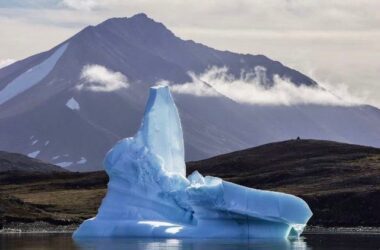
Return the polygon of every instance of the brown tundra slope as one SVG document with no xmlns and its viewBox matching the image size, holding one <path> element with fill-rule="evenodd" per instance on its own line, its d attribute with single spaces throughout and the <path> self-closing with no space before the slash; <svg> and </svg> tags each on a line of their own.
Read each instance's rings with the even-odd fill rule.
<svg viewBox="0 0 380 250">
<path fill-rule="evenodd" d="M 187 173 L 197 170 L 204 175 L 217 176 L 229 181 L 254 188 L 265 189 L 286 192 L 300 196 L 308 202 L 314 214 L 310 222 L 311 225 L 337 226 L 380 226 L 380 169 L 380 149 L 355 145 L 345 144 L 328 141 L 308 140 L 291 140 L 282 142 L 272 143 L 257 147 L 227 154 L 200 161 L 187 163 Z M 1 223 L 6 224 L 14 222 L 28 222 L 43 221 L 59 225 L 76 224 L 94 215 L 106 191 L 106 186 L 108 179 L 104 172 L 79 173 L 67 172 L 32 173 L 21 171 L 0 171 L 0 209 Z"/>
</svg>

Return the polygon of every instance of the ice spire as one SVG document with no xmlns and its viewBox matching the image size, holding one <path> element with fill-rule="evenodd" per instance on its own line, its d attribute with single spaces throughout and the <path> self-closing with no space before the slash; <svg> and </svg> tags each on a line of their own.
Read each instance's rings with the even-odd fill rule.
<svg viewBox="0 0 380 250">
<path fill-rule="evenodd" d="M 169 86 L 156 86 L 151 88 L 150 89 L 150 95 L 146 107 L 142 124 L 137 136 L 141 139 L 146 147 L 163 161 L 163 167 L 167 172 L 179 174 L 186 177 L 186 170 L 184 158 L 184 144 L 181 124 L 177 109 L 169 90 Z"/>
</svg>

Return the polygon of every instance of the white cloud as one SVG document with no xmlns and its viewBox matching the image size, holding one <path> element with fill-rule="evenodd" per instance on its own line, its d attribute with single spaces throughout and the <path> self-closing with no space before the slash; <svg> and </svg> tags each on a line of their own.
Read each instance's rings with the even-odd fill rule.
<svg viewBox="0 0 380 250">
<path fill-rule="evenodd" d="M 190 74 L 193 80 L 188 83 L 171 85 L 172 92 L 183 94 L 189 94 L 199 96 L 212 96 L 223 95 L 228 97 L 237 102 L 242 103 L 264 105 L 284 105 L 307 104 L 334 105 L 354 105 L 362 103 L 360 98 L 355 97 L 351 95 L 344 88 L 333 88 L 324 84 L 323 88 L 319 87 L 310 87 L 303 85 L 297 86 L 286 79 L 283 79 L 277 76 L 274 77 L 274 85 L 270 88 L 266 88 L 259 84 L 258 80 L 254 72 L 242 72 L 240 78 L 236 78 L 232 75 L 228 73 L 227 67 L 222 68 L 212 67 L 201 75 Z"/>
<path fill-rule="evenodd" d="M 5 59 L 1 60 L 0 58 L 0 69 L 9 65 L 15 62 L 17 60 L 11 59 Z"/>
<path fill-rule="evenodd" d="M 95 65 L 88 65 L 84 66 L 81 73 L 81 77 L 80 77 L 83 82 L 76 87 L 80 90 L 85 89 L 83 90 L 88 90 L 96 92 L 111 92 L 120 89 L 130 87 L 126 76 L 119 72 L 115 72 L 103 66 L 94 64 Z"/>
<path fill-rule="evenodd" d="M 92 10 L 97 9 L 103 6 L 104 2 L 103 3 L 97 0 L 63 0 L 62 2 L 63 6 L 73 9 L 78 10 L 84 10 L 88 11 Z"/>
<path fill-rule="evenodd" d="M 205 82 L 200 79 L 203 76 L 198 76 L 191 72 L 189 74 L 192 79 L 192 82 L 187 83 L 183 84 L 175 84 L 170 86 L 172 92 L 174 92 L 182 94 L 188 94 L 198 96 L 217 96 L 221 94 L 216 91 L 216 89 L 212 87 Z"/>
</svg>

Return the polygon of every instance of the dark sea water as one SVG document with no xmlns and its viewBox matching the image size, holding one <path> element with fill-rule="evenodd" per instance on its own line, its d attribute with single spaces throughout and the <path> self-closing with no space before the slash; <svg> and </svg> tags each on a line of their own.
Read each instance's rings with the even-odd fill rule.
<svg viewBox="0 0 380 250">
<path fill-rule="evenodd" d="M 278 250 L 289 249 L 303 250 L 304 249 L 327 249 L 331 250 L 348 249 L 359 249 L 363 250 L 372 249 L 380 250 L 380 235 L 348 234 L 320 234 L 306 235 L 298 240 L 230 240 L 226 239 L 212 240 L 204 239 L 200 240 L 188 239 L 183 240 L 173 239 L 123 239 L 119 238 L 115 239 L 90 239 L 78 241 L 73 241 L 70 234 L 66 234 L 60 233 L 58 234 L 0 234 L 0 249 L 34 250 L 57 249 L 101 249 L 109 250 L 116 249 L 153 250 L 157 249 L 182 250 L 212 250 L 216 249 L 220 250 L 251 249 L 257 250 L 266 249 Z"/>
</svg>

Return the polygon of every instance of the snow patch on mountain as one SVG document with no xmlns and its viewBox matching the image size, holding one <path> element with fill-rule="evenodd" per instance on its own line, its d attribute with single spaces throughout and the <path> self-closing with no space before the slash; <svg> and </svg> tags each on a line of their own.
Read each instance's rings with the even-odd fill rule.
<svg viewBox="0 0 380 250">
<path fill-rule="evenodd" d="M 96 65 L 88 65 L 84 66 L 82 70 L 80 79 L 83 80 L 81 84 L 77 86 L 77 89 L 82 90 L 82 89 L 97 92 L 110 92 L 129 87 L 128 79 L 125 75 L 120 72 L 116 72 L 109 69 L 103 66 L 94 64 Z"/>
<path fill-rule="evenodd" d="M 87 160 L 86 158 L 82 156 L 80 160 L 75 163 L 80 164 L 84 164 L 88 161 Z"/>
<path fill-rule="evenodd" d="M 61 162 L 54 164 L 64 168 L 71 166 L 73 163 L 74 162 Z"/>
<path fill-rule="evenodd" d="M 71 98 L 66 102 L 66 106 L 72 110 L 79 110 L 80 108 L 80 106 L 78 102 L 72 97 L 73 98 Z"/>
<path fill-rule="evenodd" d="M 38 150 L 27 154 L 28 157 L 35 158 L 39 155 L 40 151 Z"/>
<path fill-rule="evenodd" d="M 60 47 L 51 55 L 45 60 L 41 63 L 29 69 L 17 77 L 7 85 L 0 91 L 0 105 L 8 101 L 14 97 L 27 90 L 37 84 L 49 74 L 54 67 L 57 62 L 61 57 L 69 44 L 65 44 Z"/>
</svg>

